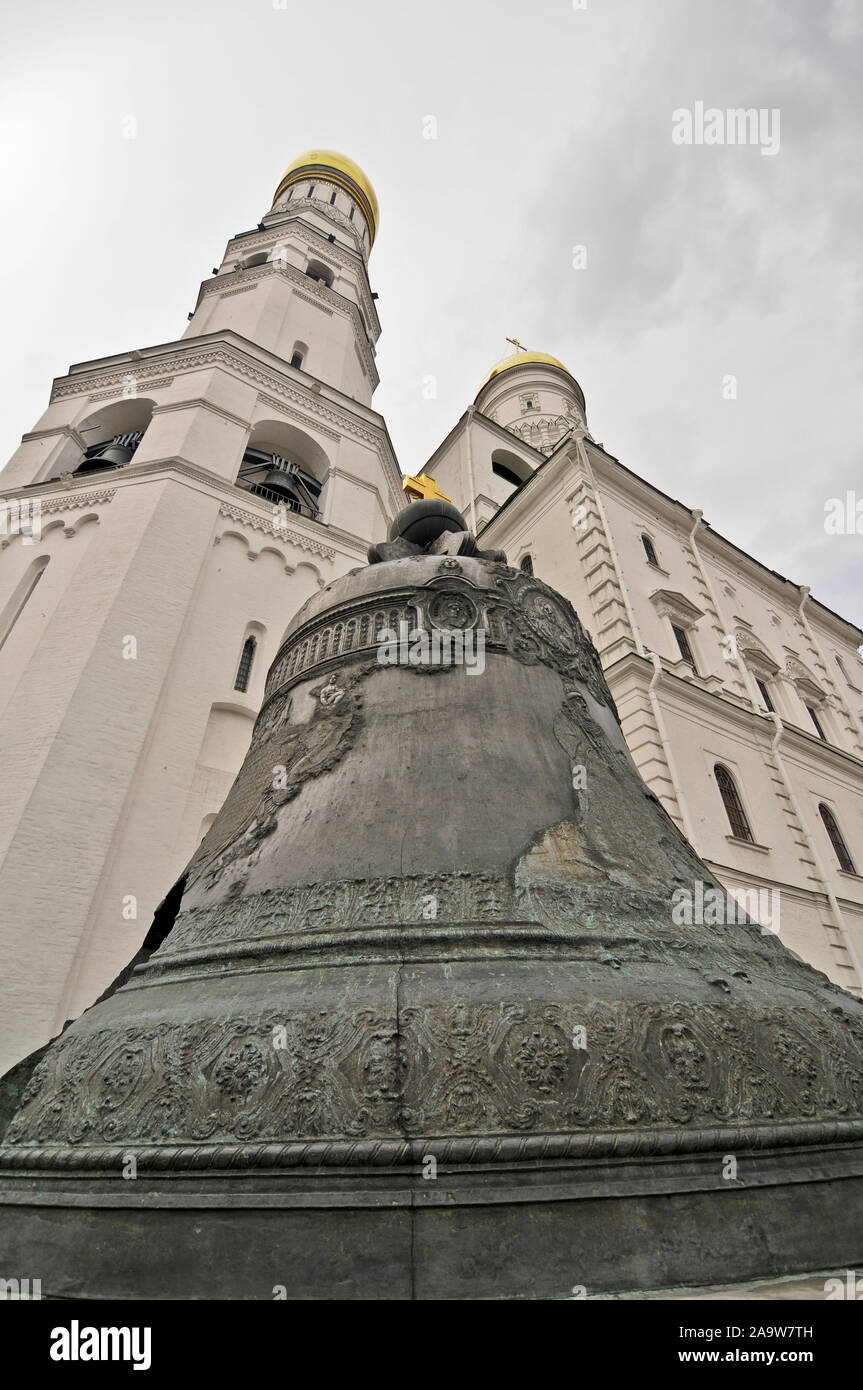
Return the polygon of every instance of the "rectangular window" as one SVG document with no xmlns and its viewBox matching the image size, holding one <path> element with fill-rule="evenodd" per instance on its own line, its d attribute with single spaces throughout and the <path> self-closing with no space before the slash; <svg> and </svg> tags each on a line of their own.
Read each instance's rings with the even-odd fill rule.
<svg viewBox="0 0 863 1390">
<path fill-rule="evenodd" d="M 697 669 L 695 661 L 686 631 L 678 625 L 672 624 L 672 629 L 682 658 L 692 667 L 693 671 L 697 674 Z"/>
<path fill-rule="evenodd" d="M 818 735 L 823 741 L 827 742 L 827 738 L 814 708 L 807 705 L 806 707 Z"/>
</svg>

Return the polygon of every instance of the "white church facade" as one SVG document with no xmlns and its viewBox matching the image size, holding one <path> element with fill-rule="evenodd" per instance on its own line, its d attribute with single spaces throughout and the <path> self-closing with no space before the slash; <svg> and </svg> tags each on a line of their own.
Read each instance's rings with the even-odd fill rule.
<svg viewBox="0 0 863 1390">
<path fill-rule="evenodd" d="M 364 560 L 405 501 L 399 467 L 382 417 L 372 408 L 379 323 L 367 268 L 379 216 L 374 190 L 358 166 L 334 152 L 312 151 L 289 165 L 263 222 L 230 241 L 180 340 L 77 365 L 55 382 L 48 408 L 0 476 L 0 711 L 4 775 L 0 782 L 0 1072 L 40 1045 L 91 1003 L 135 954 L 160 903 L 216 815 L 246 753 L 268 669 L 291 618 L 306 598 Z M 783 942 L 846 988 L 863 989 L 863 633 L 722 538 L 693 512 L 630 472 L 591 438 L 580 387 L 561 362 L 521 350 L 494 368 L 468 410 L 423 468 L 483 539 L 569 597 L 597 646 L 631 752 L 647 784 L 728 889 L 779 894 Z"/>
</svg>

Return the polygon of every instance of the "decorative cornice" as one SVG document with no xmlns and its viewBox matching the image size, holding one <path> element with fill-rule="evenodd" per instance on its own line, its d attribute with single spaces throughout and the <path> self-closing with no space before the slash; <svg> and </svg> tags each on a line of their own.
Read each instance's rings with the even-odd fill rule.
<svg viewBox="0 0 863 1390">
<path fill-rule="evenodd" d="M 70 494 L 65 497 L 53 497 L 41 502 L 41 508 L 43 512 L 57 512 L 70 508 L 75 508 L 92 505 L 108 504 L 116 494 L 116 489 L 107 488 L 84 493 Z"/>
<path fill-rule="evenodd" d="M 221 292 L 220 298 L 228 297 L 253 290 L 255 287 L 254 283 L 249 285 L 245 285 L 232 289 Z"/>
<path fill-rule="evenodd" d="M 335 442 L 339 442 L 340 436 L 336 431 L 329 429 L 318 422 L 311 420 L 301 412 L 290 409 L 282 402 L 262 392 L 258 394 L 257 399 L 259 403 L 271 406 L 290 418 L 299 422 L 307 428 L 315 429 L 321 434 Z"/>
<path fill-rule="evenodd" d="M 694 624 L 705 614 L 684 595 L 676 591 L 665 589 L 657 589 L 649 596 L 660 615 L 675 618 L 687 624 Z"/>
<path fill-rule="evenodd" d="M 153 409 L 153 416 L 194 409 L 206 410 L 245 430 L 249 430 L 249 422 L 218 404 L 203 397 L 192 397 L 177 401 L 170 401 L 156 404 Z"/>
<path fill-rule="evenodd" d="M 174 380 L 173 375 L 168 377 L 156 378 L 140 383 L 145 391 L 153 390 L 170 386 Z M 89 402 L 123 395 L 122 387 L 119 391 L 114 389 L 92 394 L 88 398 Z M 136 395 L 129 399 L 135 399 L 139 397 L 137 376 L 136 378 Z M 133 373 L 125 373 L 123 377 L 136 374 Z"/>
<path fill-rule="evenodd" d="M 19 489 L 0 494 L 6 498 L 20 498 L 28 500 L 31 504 L 38 502 L 40 513 L 54 513 L 86 506 L 107 504 L 115 497 L 116 489 L 111 488 L 79 493 L 53 493 L 45 497 L 41 496 L 36 488 L 29 488 L 25 490 Z M 55 478 L 44 482 L 58 483 L 61 479 Z"/>
<path fill-rule="evenodd" d="M 288 529 L 246 510 L 229 503 L 221 503 L 219 513 L 255 530 L 260 531 L 286 541 L 301 549 L 333 561 L 336 556 L 335 550 L 299 532 Z"/>
</svg>

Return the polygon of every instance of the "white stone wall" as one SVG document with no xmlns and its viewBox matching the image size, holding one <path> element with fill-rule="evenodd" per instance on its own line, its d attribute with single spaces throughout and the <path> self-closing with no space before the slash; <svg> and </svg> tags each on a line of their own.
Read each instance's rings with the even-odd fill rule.
<svg viewBox="0 0 863 1390">
<path fill-rule="evenodd" d="M 712 532 L 696 513 L 662 495 L 576 431 L 483 531 L 482 543 L 505 549 L 513 565 L 530 552 L 536 574 L 570 599 L 597 645 L 635 763 L 677 824 L 727 887 L 772 890 L 780 893 L 780 935 L 787 945 L 842 985 L 863 993 L 863 666 L 856 650 L 863 634 Z M 756 843 L 734 839 L 712 769 L 721 762 L 734 778 Z M 820 801 L 832 809 L 855 865 L 855 874 L 842 871 L 818 811 Z M 683 661 L 670 624 L 686 627 L 698 674 Z M 764 678 L 780 721 L 768 715 L 754 677 Z M 455 496 L 452 441 L 442 459 Z M 805 705 L 813 704 L 828 741 L 819 738 Z M 641 535 L 652 539 L 658 564 L 649 563 Z M 425 469 L 436 476 L 437 457 Z M 470 492 L 463 476 L 460 499 Z"/>
</svg>

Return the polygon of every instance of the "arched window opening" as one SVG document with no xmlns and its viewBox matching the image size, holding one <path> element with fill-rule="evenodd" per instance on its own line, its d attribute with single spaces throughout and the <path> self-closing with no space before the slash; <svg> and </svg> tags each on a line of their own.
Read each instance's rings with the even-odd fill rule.
<svg viewBox="0 0 863 1390">
<path fill-rule="evenodd" d="M 309 472 L 298 464 L 276 453 L 249 446 L 245 451 L 236 484 L 288 510 L 319 520 L 321 515 L 319 505 L 322 483 Z"/>
<path fill-rule="evenodd" d="M 138 430 L 115 435 L 110 440 L 90 446 L 86 451 L 81 462 L 75 471 L 80 474 L 106 469 L 124 468 L 131 460 L 143 437 L 144 431 Z"/>
<path fill-rule="evenodd" d="M 241 692 L 246 692 L 254 660 L 257 644 L 254 636 L 249 636 L 244 642 L 234 684 L 234 689 Z"/>
<path fill-rule="evenodd" d="M 315 260 L 310 260 L 306 268 L 306 275 L 310 278 L 331 288 L 334 280 L 334 274 L 332 270 L 322 262 Z"/>
<path fill-rule="evenodd" d="M 516 488 L 521 487 L 521 479 L 504 463 L 497 461 L 492 461 L 492 470 L 495 475 L 501 478 Z"/>
<path fill-rule="evenodd" d="M 304 364 L 308 350 L 307 346 L 304 342 L 296 341 L 293 347 L 290 362 L 291 366 L 298 369 L 303 369 Z"/>
<path fill-rule="evenodd" d="M 754 838 L 732 775 L 723 765 L 717 763 L 714 767 L 714 774 L 728 818 L 733 837 L 754 844 Z"/>
<path fill-rule="evenodd" d="M 250 254 L 241 260 L 238 264 L 240 268 L 246 269 L 265 264 L 268 260 L 268 253 L 265 251 Z"/>
<path fill-rule="evenodd" d="M 85 443 L 84 453 L 74 470 L 78 475 L 102 470 L 122 468 L 129 464 L 141 442 L 152 417 L 153 401 L 133 394 L 92 415 L 77 426 L 77 432 Z"/>
<path fill-rule="evenodd" d="M 831 811 L 824 803 L 818 805 L 818 810 L 839 863 L 839 867 L 846 872 L 856 873 L 855 867 L 846 844 L 834 816 Z"/>
<path fill-rule="evenodd" d="M 533 575 L 534 571 L 532 558 L 530 554 L 526 554 L 520 561 L 520 570 L 527 574 Z"/>
<path fill-rule="evenodd" d="M 50 557 L 43 556 L 34 560 L 17 586 L 5 608 L 0 613 L 0 649 L 3 646 L 32 595 L 48 564 Z"/>
<path fill-rule="evenodd" d="M 692 668 L 693 672 L 697 674 L 697 668 L 692 650 L 686 630 L 677 624 L 672 624 L 672 629 L 681 657 Z"/>
<path fill-rule="evenodd" d="M 765 706 L 769 712 L 775 712 L 775 708 L 765 681 L 756 677 L 755 681 Z"/>
<path fill-rule="evenodd" d="M 503 449 L 495 449 L 491 456 L 491 463 L 492 473 L 514 488 L 518 488 L 532 476 L 533 472 L 532 466 L 513 452 Z"/>
<path fill-rule="evenodd" d="M 641 538 L 642 543 L 648 562 L 655 567 L 659 568 L 658 560 L 655 548 L 652 540 L 646 533 L 642 533 Z"/>
</svg>

